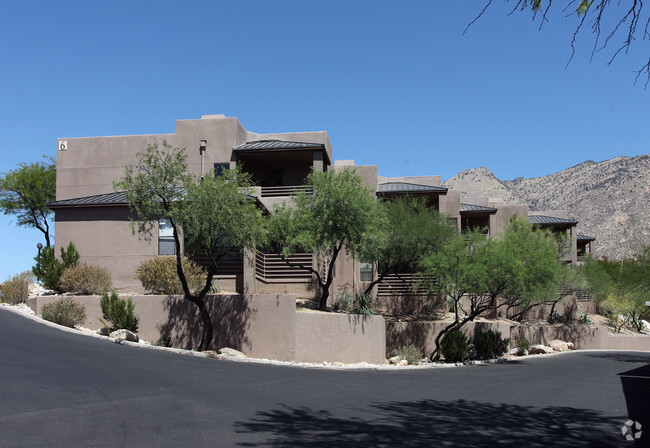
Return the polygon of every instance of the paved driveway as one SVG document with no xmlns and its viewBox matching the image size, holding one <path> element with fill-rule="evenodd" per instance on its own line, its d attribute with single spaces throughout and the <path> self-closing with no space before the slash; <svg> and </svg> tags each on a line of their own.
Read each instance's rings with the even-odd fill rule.
<svg viewBox="0 0 650 448">
<path fill-rule="evenodd" d="M 630 352 L 577 352 L 494 365 L 402 371 L 332 371 L 227 362 L 130 347 L 60 331 L 0 309 L 0 447 L 119 447 L 320 446 L 545 446 L 634 446 L 622 438 L 620 428 L 626 419 L 626 406 L 618 373 L 650 363 L 650 353 Z"/>
</svg>

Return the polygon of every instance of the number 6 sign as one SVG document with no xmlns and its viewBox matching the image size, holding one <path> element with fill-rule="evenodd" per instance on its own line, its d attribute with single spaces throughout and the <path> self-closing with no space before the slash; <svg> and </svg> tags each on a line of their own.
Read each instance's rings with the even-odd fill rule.
<svg viewBox="0 0 650 448">
<path fill-rule="evenodd" d="M 59 150 L 62 151 L 66 151 L 68 146 L 67 140 L 63 141 L 60 141 L 59 144 Z"/>
</svg>

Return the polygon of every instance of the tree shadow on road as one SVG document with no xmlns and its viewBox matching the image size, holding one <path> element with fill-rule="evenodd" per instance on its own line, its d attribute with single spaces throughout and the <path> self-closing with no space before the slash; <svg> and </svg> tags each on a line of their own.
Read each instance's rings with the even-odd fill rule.
<svg viewBox="0 0 650 448">
<path fill-rule="evenodd" d="M 249 435 L 251 440 L 264 440 L 261 442 L 241 442 L 239 446 L 261 446 L 284 447 L 323 446 L 411 447 L 432 446 L 497 447 L 551 447 L 626 446 L 620 430 L 625 417 L 606 417 L 595 411 L 563 407 L 538 408 L 514 405 L 482 403 L 462 400 L 450 401 L 423 400 L 415 402 L 393 402 L 370 405 L 368 409 L 342 409 L 346 416 L 340 417 L 328 411 L 299 407 L 281 406 L 274 410 L 259 412 L 250 421 L 234 423 L 237 432 Z"/>
</svg>

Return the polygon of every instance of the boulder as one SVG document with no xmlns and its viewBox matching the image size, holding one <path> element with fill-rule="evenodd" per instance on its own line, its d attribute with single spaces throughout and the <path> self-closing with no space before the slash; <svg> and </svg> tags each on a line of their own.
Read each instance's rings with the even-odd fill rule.
<svg viewBox="0 0 650 448">
<path fill-rule="evenodd" d="M 540 344 L 536 344 L 538 345 L 532 345 L 529 349 L 529 354 L 545 354 L 552 353 L 554 350 L 550 347 Z"/>
<path fill-rule="evenodd" d="M 110 329 L 106 327 L 103 327 L 98 330 L 97 329 L 97 334 L 104 336 L 109 336 L 110 332 Z"/>
<path fill-rule="evenodd" d="M 125 329 L 120 329 L 110 333 L 109 336 L 118 340 L 133 342 L 139 342 L 139 338 L 137 335 L 130 331 Z"/>
<path fill-rule="evenodd" d="M 243 353 L 237 350 L 231 348 L 225 347 L 220 349 L 219 349 L 218 353 L 221 355 L 229 356 L 239 358 L 247 358 L 247 356 Z"/>
<path fill-rule="evenodd" d="M 405 359 L 403 359 L 399 361 L 397 365 L 400 366 L 407 366 L 409 364 L 407 360 Z"/>
<path fill-rule="evenodd" d="M 559 340 L 553 340 L 548 343 L 548 345 L 555 351 L 561 352 L 568 351 L 569 347 L 567 343 L 563 341 Z"/>
<path fill-rule="evenodd" d="M 522 351 L 518 348 L 514 348 L 509 351 L 509 352 L 510 355 L 515 356 L 524 356 L 529 354 L 528 350 L 524 350 Z"/>
<path fill-rule="evenodd" d="M 403 359 L 399 356 L 394 356 L 388 359 L 390 365 L 396 365 Z"/>
</svg>

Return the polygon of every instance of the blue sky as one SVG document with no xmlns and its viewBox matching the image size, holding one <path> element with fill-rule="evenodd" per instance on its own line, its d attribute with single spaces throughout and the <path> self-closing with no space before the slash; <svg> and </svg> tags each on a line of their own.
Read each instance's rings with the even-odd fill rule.
<svg viewBox="0 0 650 448">
<path fill-rule="evenodd" d="M 128 1 L 8 2 L 0 16 L 0 117 L 4 139 L 0 173 L 13 169 L 21 162 L 39 161 L 43 155 L 56 156 L 56 138 L 174 132 L 176 119 L 199 118 L 203 113 L 236 116 L 248 130 L 258 133 L 327 130 L 336 159 L 354 159 L 357 164 L 377 164 L 382 176 L 441 175 L 444 180 L 465 169 L 486 166 L 502 179 L 543 176 L 588 160 L 602 161 L 620 155 L 646 154 L 650 133 L 648 100 L 650 92 L 634 82 L 634 71 L 647 61 L 647 41 L 638 41 L 611 66 L 606 66 L 610 52 L 602 52 L 590 62 L 592 38 L 587 32 L 578 40 L 576 57 L 566 68 L 575 18 L 565 19 L 560 11 L 540 31 L 528 14 L 507 15 L 510 5 L 497 0 L 464 36 L 465 27 L 485 5 L 485 1 L 326 1 Z M 42 240 L 39 231 L 16 228 L 14 219 L 0 215 L 4 255 L 0 261 L 0 281 L 32 266 L 36 243 Z"/>
</svg>

